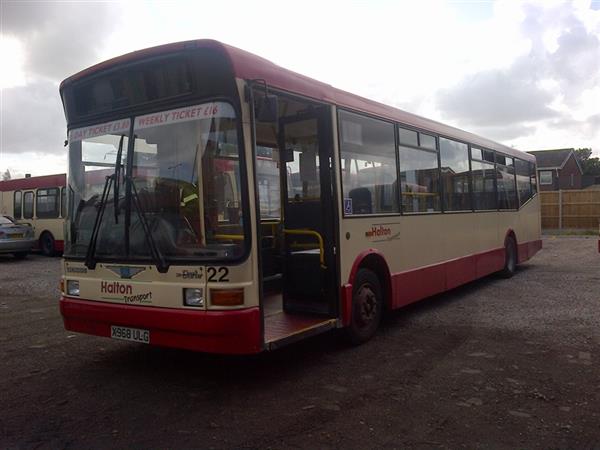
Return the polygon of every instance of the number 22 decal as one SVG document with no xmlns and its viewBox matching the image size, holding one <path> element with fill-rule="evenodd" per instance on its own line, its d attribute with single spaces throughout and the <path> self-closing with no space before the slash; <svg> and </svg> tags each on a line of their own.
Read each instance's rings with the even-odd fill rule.
<svg viewBox="0 0 600 450">
<path fill-rule="evenodd" d="M 207 267 L 207 282 L 228 282 L 229 269 L 226 267 L 221 267 L 217 268 L 211 267 Z"/>
</svg>

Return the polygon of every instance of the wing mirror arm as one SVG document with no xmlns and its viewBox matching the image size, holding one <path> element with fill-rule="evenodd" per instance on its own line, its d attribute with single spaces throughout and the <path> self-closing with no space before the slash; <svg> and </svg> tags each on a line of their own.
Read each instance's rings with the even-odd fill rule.
<svg viewBox="0 0 600 450">
<path fill-rule="evenodd" d="M 277 122 L 279 117 L 278 110 L 278 96 L 269 93 L 268 86 L 265 79 L 256 79 L 251 81 L 254 83 L 259 83 L 264 85 L 265 93 L 257 107 L 256 117 L 258 121 L 263 122 L 269 122 L 267 123 Z"/>
</svg>

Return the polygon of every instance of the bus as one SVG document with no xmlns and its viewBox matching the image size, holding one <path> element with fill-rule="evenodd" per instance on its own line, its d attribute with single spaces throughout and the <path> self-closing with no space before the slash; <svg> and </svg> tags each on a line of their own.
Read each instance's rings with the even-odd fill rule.
<svg viewBox="0 0 600 450">
<path fill-rule="evenodd" d="M 33 250 L 40 250 L 44 255 L 54 256 L 63 252 L 64 242 L 64 219 L 66 215 L 66 174 L 61 174 L 49 175 L 0 181 L 0 213 L 10 216 L 18 223 L 26 223 L 31 225 L 35 234 L 36 244 Z"/>
<path fill-rule="evenodd" d="M 250 354 L 273 349 L 338 327 L 356 345 L 373 337 L 385 313 L 494 273 L 509 277 L 541 248 L 540 207 L 534 157 L 491 140 L 333 88 L 242 50 L 211 40 L 195 40 L 164 45 L 127 54 L 83 70 L 62 82 L 60 89 L 68 130 L 68 201 L 60 306 L 66 330 L 145 344 L 217 353 Z"/>
</svg>

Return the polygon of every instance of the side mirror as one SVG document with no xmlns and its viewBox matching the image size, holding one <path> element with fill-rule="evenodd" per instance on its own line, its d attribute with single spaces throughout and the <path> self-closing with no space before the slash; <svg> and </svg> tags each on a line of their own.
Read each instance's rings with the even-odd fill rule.
<svg viewBox="0 0 600 450">
<path fill-rule="evenodd" d="M 279 117 L 278 112 L 278 99 L 276 95 L 272 95 L 266 94 L 262 99 L 258 109 L 257 116 L 258 121 L 263 122 L 277 122 Z"/>
</svg>

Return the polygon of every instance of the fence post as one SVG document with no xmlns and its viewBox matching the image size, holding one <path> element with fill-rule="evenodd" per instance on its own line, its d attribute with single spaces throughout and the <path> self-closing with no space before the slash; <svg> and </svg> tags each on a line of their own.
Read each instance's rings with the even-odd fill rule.
<svg viewBox="0 0 600 450">
<path fill-rule="evenodd" d="M 562 210 L 563 203 L 562 200 L 562 191 L 563 190 L 559 189 L 558 204 L 559 202 L 559 221 L 558 226 L 559 224 L 559 229 L 562 230 L 563 215 Z"/>
</svg>

